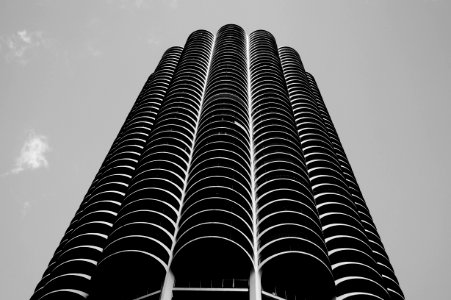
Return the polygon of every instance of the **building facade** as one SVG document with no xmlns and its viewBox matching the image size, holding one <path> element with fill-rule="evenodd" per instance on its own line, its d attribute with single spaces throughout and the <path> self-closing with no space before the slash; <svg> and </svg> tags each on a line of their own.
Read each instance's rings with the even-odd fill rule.
<svg viewBox="0 0 451 300">
<path fill-rule="evenodd" d="M 183 48 L 173 47 L 166 51 L 155 71 L 147 81 L 67 230 L 34 293 L 32 299 L 238 299 L 404 299 L 402 292 L 313 76 L 306 72 L 296 51 L 287 47 L 278 48 L 275 39 L 270 33 L 260 30 L 247 35 L 238 25 L 225 25 L 214 35 L 204 29 L 192 33 Z"/>
</svg>

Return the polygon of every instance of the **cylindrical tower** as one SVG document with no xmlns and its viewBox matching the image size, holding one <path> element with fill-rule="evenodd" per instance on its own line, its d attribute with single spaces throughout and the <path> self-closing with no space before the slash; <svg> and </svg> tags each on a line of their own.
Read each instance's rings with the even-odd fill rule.
<svg viewBox="0 0 451 300">
<path fill-rule="evenodd" d="M 265 31 L 255 31 L 250 36 L 250 60 L 252 99 L 253 104 L 256 186 L 257 191 L 259 254 L 261 262 L 260 266 L 262 274 L 262 287 L 265 297 L 269 299 L 274 294 L 291 299 L 304 297 L 331 298 L 334 293 L 333 279 L 316 207 L 314 201 L 290 102 L 288 96 L 275 40 L 271 34 Z"/>
<path fill-rule="evenodd" d="M 316 102 L 319 114 L 321 117 L 335 153 L 339 162 L 342 174 L 346 181 L 351 197 L 355 204 L 357 212 L 359 216 L 370 246 L 372 250 L 373 258 L 377 263 L 376 268 L 382 276 L 385 286 L 392 299 L 405 299 L 400 287 L 395 274 L 377 231 L 355 177 L 346 155 L 340 141 L 327 109 L 322 98 L 314 77 L 309 73 L 306 72 L 311 92 Z"/>
<path fill-rule="evenodd" d="M 82 299 L 86 297 L 89 289 L 90 279 L 96 268 L 112 226 L 123 201 L 128 186 L 153 126 L 155 116 L 158 111 L 171 79 L 181 52 L 181 47 L 173 47 L 166 51 L 154 73 L 149 77 L 104 161 L 85 197 L 68 228 L 34 293 L 31 299 Z"/>
<path fill-rule="evenodd" d="M 249 125 L 247 115 L 247 77 L 245 32 L 237 26 L 228 25 L 220 29 L 217 34 L 197 132 L 184 201 L 182 209 L 172 266 L 175 278 L 174 298 L 193 299 L 202 287 L 219 288 L 247 287 L 247 282 L 253 263 L 253 239 L 249 144 Z M 240 290 L 230 291 L 229 298 L 241 299 Z M 221 297 L 209 289 L 210 298 Z"/>
<path fill-rule="evenodd" d="M 302 149 L 304 154 L 318 212 L 328 250 L 338 295 L 342 297 L 354 295 L 362 295 L 378 297 L 384 299 L 389 297 L 381 276 L 377 270 L 376 262 L 373 258 L 370 246 L 359 217 L 355 204 L 352 200 L 346 181 L 342 174 L 339 162 L 320 114 L 318 106 L 311 91 L 308 79 L 299 56 L 296 51 L 288 47 L 280 48 L 280 54 L 292 106 L 295 116 Z"/>
<path fill-rule="evenodd" d="M 114 224 L 112 232 L 95 276 L 91 299 L 126 298 L 160 290 L 165 277 L 171 256 L 186 180 L 192 149 L 192 142 L 195 134 L 202 101 L 202 92 L 207 72 L 213 37 L 211 33 L 201 30 L 195 32 L 188 38 L 171 83 L 155 122 L 155 126 L 150 135 L 121 209 Z"/>
</svg>

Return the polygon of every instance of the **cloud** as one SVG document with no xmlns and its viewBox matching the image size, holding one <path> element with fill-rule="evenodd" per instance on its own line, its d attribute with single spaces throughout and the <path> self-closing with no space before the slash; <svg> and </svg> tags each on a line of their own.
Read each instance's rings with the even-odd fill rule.
<svg viewBox="0 0 451 300">
<path fill-rule="evenodd" d="M 161 41 L 160 43 L 160 40 L 153 38 L 148 38 L 147 41 L 146 41 L 149 46 L 155 46 L 160 45 Z"/>
<path fill-rule="evenodd" d="M 29 212 L 32 206 L 30 202 L 29 201 L 25 201 L 22 206 L 21 213 L 22 218 L 24 218 Z"/>
<path fill-rule="evenodd" d="M 19 156 L 16 161 L 16 166 L 11 172 L 16 174 L 21 172 L 27 169 L 37 169 L 43 167 L 48 167 L 48 162 L 45 155 L 50 149 L 46 137 L 42 135 L 38 135 L 31 131 L 27 139 L 22 147 L 21 152 Z"/>
<path fill-rule="evenodd" d="M 22 65 L 26 65 L 30 59 L 30 55 L 29 55 L 32 51 L 44 46 L 48 47 L 50 40 L 46 37 L 42 31 L 30 31 L 23 29 L 25 30 L 20 30 L 12 34 L 0 36 L 0 51 L 2 55 L 7 62 L 13 62 L 18 63 Z"/>
<path fill-rule="evenodd" d="M 109 4 L 113 4 L 117 6 L 122 9 L 131 9 L 135 8 L 138 9 L 146 7 L 148 7 L 149 3 L 149 1 L 141 0 L 107 0 L 106 2 Z"/>
<path fill-rule="evenodd" d="M 89 56 L 95 57 L 99 57 L 103 55 L 103 52 L 91 43 L 87 43 L 86 47 L 86 51 Z"/>
<path fill-rule="evenodd" d="M 18 31 L 17 34 L 22 40 L 23 41 L 28 44 L 31 44 L 32 39 L 28 32 L 25 30 L 21 30 L 23 31 Z"/>
<path fill-rule="evenodd" d="M 105 1 L 109 4 L 113 4 L 122 9 L 127 9 L 131 10 L 134 9 L 153 8 L 156 3 L 160 3 L 172 9 L 176 9 L 178 6 L 178 0 L 158 0 L 160 1 L 154 0 L 107 0 Z"/>
<path fill-rule="evenodd" d="M 169 5 L 172 9 L 176 9 L 178 6 L 178 0 L 171 0 L 169 1 Z"/>
</svg>

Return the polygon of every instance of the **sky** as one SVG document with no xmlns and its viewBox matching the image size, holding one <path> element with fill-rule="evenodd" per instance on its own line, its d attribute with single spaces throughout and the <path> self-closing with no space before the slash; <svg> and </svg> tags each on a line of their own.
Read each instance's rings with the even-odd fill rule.
<svg viewBox="0 0 451 300">
<path fill-rule="evenodd" d="M 108 0 L 89 1 L 41 0 L 1 0 L 0 5 L 0 187 L 0 299 L 28 299 L 32 293 L 143 85 L 166 49 L 175 45 L 183 46 L 189 34 L 196 29 L 206 29 L 214 33 L 223 25 L 234 22 L 249 32 L 259 29 L 269 30 L 276 38 L 279 46 L 291 46 L 299 52 L 305 67 L 315 77 L 407 300 L 449 299 L 451 223 L 448 213 L 451 209 L 450 171 L 451 167 L 451 1 L 430 0 L 292 1 Z"/>
</svg>

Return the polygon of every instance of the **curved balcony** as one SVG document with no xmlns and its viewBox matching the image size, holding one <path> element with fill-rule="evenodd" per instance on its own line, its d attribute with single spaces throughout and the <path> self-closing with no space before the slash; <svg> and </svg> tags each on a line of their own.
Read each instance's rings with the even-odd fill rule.
<svg viewBox="0 0 451 300">
<path fill-rule="evenodd" d="M 357 207 L 357 212 L 361 220 L 362 225 L 366 231 L 364 231 L 369 241 L 369 245 L 372 250 L 372 256 L 377 263 L 376 267 L 378 271 L 382 276 L 383 280 L 388 292 L 393 299 L 405 299 L 398 282 L 376 229 L 373 222 L 368 209 L 359 188 L 345 153 L 326 107 L 323 101 L 315 80 L 311 74 L 305 73 L 309 83 L 310 90 L 313 95 L 321 117 L 329 137 L 332 142 L 333 149 L 340 163 L 342 174 L 348 184 L 352 199 L 355 203 Z"/>
<path fill-rule="evenodd" d="M 177 226 L 178 212 L 180 207 L 196 125 L 197 116 L 200 109 L 201 95 L 207 71 L 212 44 L 212 35 L 205 31 L 196 31 L 188 39 L 159 112 L 155 120 L 154 128 L 149 136 L 149 141 L 143 154 L 120 210 L 98 268 L 98 272 L 94 280 L 99 284 L 93 292 L 95 300 L 115 295 L 105 285 L 110 281 L 119 283 L 122 279 L 130 283 L 137 295 L 141 295 L 150 290 L 161 288 L 171 255 L 172 245 Z M 142 276 L 154 279 L 149 281 L 143 280 Z M 115 293 L 121 294 L 122 290 L 119 286 Z M 131 275 L 127 270 L 134 270 Z"/>
<path fill-rule="evenodd" d="M 334 296 L 334 282 L 318 216 L 314 201 L 296 128 L 292 109 L 289 100 L 275 41 L 271 35 L 263 30 L 250 34 L 250 66 L 252 82 L 251 86 L 253 101 L 254 133 L 258 215 L 260 268 L 262 275 L 262 287 L 265 292 L 283 295 L 282 299 L 292 299 L 314 295 L 325 298 Z"/>
<path fill-rule="evenodd" d="M 188 181 L 173 260 L 171 267 L 178 281 L 202 279 L 247 278 L 252 267 L 253 258 L 252 207 L 250 185 L 250 171 L 249 142 L 247 107 L 247 85 L 246 46 L 244 32 L 241 28 L 229 24 L 218 31 L 208 82 L 206 87 L 204 104 L 199 124 Z"/>
<path fill-rule="evenodd" d="M 280 53 L 284 74 L 287 81 L 288 92 L 295 111 L 295 117 L 302 148 L 308 169 L 317 170 L 309 174 L 313 192 L 328 250 L 337 289 L 337 295 L 342 296 L 347 295 L 354 283 L 353 292 L 365 294 L 372 294 L 380 298 L 388 297 L 387 291 L 383 286 L 382 276 L 377 271 L 376 263 L 372 257 L 372 252 L 366 235 L 358 214 L 356 206 L 352 199 L 346 180 L 342 173 L 340 162 L 335 153 L 329 134 L 330 128 L 326 127 L 317 104 L 311 91 L 309 83 L 298 54 L 290 48 L 280 48 Z M 355 255 L 347 260 L 339 255 L 334 255 L 335 251 L 345 247 L 349 248 L 353 253 L 358 253 L 363 255 Z M 366 268 L 360 268 L 361 264 L 365 264 Z M 328 169 L 327 174 L 321 172 Z"/>
</svg>

